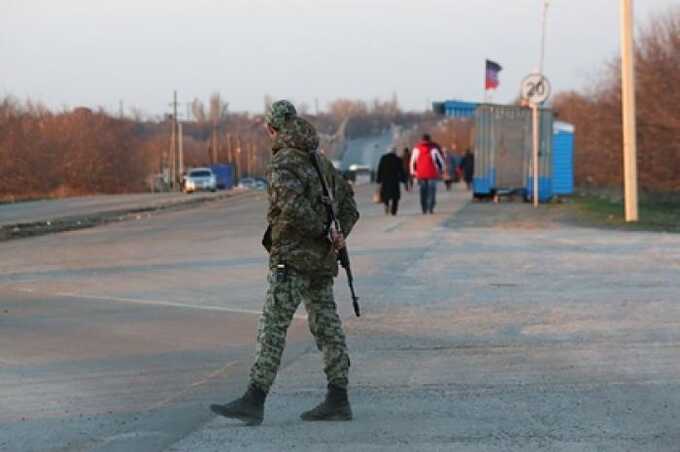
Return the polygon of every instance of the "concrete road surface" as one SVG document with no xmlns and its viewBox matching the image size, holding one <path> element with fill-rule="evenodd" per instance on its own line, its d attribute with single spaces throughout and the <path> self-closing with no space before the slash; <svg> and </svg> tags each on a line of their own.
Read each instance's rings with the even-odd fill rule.
<svg viewBox="0 0 680 452">
<path fill-rule="evenodd" d="M 227 200 L 188 210 L 81 231 L 0 243 L 0 393 L 0 450 L 251 451 L 379 451 L 498 451 L 515 450 L 680 451 L 680 350 L 677 332 L 680 321 L 680 235 L 616 232 L 555 225 L 516 226 L 490 221 L 499 205 L 467 205 L 467 192 L 440 192 L 436 215 L 421 216 L 415 194 L 406 194 L 400 217 L 387 216 L 369 202 L 372 186 L 358 189 L 362 219 L 349 241 L 364 316 L 353 319 L 343 275 L 336 284 L 336 296 L 347 329 L 352 356 L 351 397 L 356 418 L 352 423 L 305 424 L 297 417 L 320 400 L 325 390 L 320 361 L 301 314 L 292 325 L 285 365 L 268 401 L 264 425 L 252 429 L 207 413 L 208 402 L 236 397 L 244 390 L 264 285 L 266 259 L 259 245 L 265 200 L 257 197 Z"/>
</svg>

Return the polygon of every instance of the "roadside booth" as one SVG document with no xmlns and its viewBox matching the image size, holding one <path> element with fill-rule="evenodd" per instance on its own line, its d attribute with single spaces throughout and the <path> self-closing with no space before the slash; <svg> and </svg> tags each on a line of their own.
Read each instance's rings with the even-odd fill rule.
<svg viewBox="0 0 680 452">
<path fill-rule="evenodd" d="M 533 194 L 532 141 L 531 109 L 510 105 L 480 104 L 475 112 L 475 164 L 473 184 L 473 192 L 476 197 L 517 194 L 528 198 Z M 552 132 L 553 114 L 551 110 L 541 109 L 539 121 L 539 200 L 546 201 L 552 197 L 551 163 L 552 159 Z"/>
<path fill-rule="evenodd" d="M 573 194 L 574 190 L 574 125 L 560 121 L 554 121 L 553 134 L 552 187 L 553 195 L 558 196 L 569 195 Z"/>
<path fill-rule="evenodd" d="M 451 118 L 474 118 L 474 164 L 473 195 L 478 198 L 517 194 L 529 200 L 533 195 L 532 142 L 533 133 L 531 109 L 515 105 L 481 104 L 459 101 L 433 102 L 433 111 Z M 539 201 L 544 202 L 550 201 L 555 195 L 567 195 L 573 193 L 573 144 L 574 128 L 571 124 L 555 121 L 553 111 L 549 109 L 540 109 L 539 124 Z"/>
</svg>

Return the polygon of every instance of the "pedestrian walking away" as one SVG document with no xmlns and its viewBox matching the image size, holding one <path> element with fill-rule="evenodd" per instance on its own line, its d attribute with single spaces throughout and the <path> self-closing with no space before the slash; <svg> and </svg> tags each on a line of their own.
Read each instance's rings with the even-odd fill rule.
<svg viewBox="0 0 680 452">
<path fill-rule="evenodd" d="M 433 142 L 429 134 L 423 134 L 421 141 L 414 148 L 411 155 L 410 164 L 410 173 L 417 179 L 420 190 L 420 201 L 423 214 L 433 214 L 436 202 L 436 194 L 437 182 L 441 177 L 444 170 L 444 160 L 439 145 Z"/>
<path fill-rule="evenodd" d="M 453 143 L 450 150 L 445 153 L 445 159 L 446 163 L 445 168 L 445 176 L 444 178 L 447 191 L 450 191 L 452 184 L 459 182 L 458 171 L 458 165 L 460 161 L 461 157 L 457 154 L 457 147 L 455 143 Z"/>
<path fill-rule="evenodd" d="M 348 236 L 359 217 L 352 188 L 341 176 L 326 157 L 315 153 L 319 143 L 318 135 L 311 124 L 299 116 L 291 102 L 283 100 L 274 103 L 266 116 L 266 127 L 273 141 L 271 162 L 267 169 L 269 205 L 267 216 L 269 224 L 262 241 L 269 254 L 268 288 L 262 314 L 259 320 L 254 362 L 251 368 L 249 385 L 243 396 L 227 404 L 213 404 L 210 409 L 219 415 L 240 420 L 249 425 L 258 425 L 263 421 L 265 400 L 273 384 L 279 369 L 288 329 L 298 306 L 302 303 L 307 311 L 309 328 L 321 353 L 328 385 L 326 399 L 315 408 L 301 414 L 302 419 L 308 421 L 335 420 L 352 420 L 352 413 L 347 391 L 350 363 L 345 336 L 333 296 L 333 279 L 338 273 L 337 252 L 345 246 L 345 237 L 331 228 L 327 202 L 332 202 L 342 232 Z M 320 172 L 333 195 L 324 197 Z M 318 158 L 320 173 L 315 168 L 312 158 Z"/>
<path fill-rule="evenodd" d="M 385 214 L 396 215 L 401 194 L 400 184 L 407 184 L 407 178 L 402 159 L 397 154 L 397 149 L 395 146 L 391 151 L 383 155 L 380 159 L 377 172 L 376 181 L 380 186 L 380 195 L 385 208 Z"/>
<path fill-rule="evenodd" d="M 474 176 L 474 155 L 469 147 L 465 153 L 459 165 L 464 180 L 466 184 L 467 190 L 471 190 Z"/>
</svg>

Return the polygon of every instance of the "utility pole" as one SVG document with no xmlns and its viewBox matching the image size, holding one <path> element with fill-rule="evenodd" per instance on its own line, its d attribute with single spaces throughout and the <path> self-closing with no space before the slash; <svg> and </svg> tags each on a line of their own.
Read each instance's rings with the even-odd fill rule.
<svg viewBox="0 0 680 452">
<path fill-rule="evenodd" d="M 531 102 L 532 118 L 532 167 L 533 175 L 532 173 L 533 181 L 533 207 L 539 207 L 539 179 L 540 175 L 539 168 L 539 151 L 540 141 L 539 132 L 540 128 L 539 117 L 539 106 L 537 103 Z"/>
<path fill-rule="evenodd" d="M 174 118 L 170 118 L 171 120 L 171 135 L 169 157 L 169 169 L 168 180 L 171 190 L 174 190 L 175 186 L 175 177 L 174 177 L 176 170 L 176 137 L 174 123 Z"/>
<path fill-rule="evenodd" d="M 179 170 L 180 186 L 181 188 L 182 179 L 184 172 L 184 167 L 183 144 L 183 127 L 181 122 L 178 122 L 178 162 Z"/>
<path fill-rule="evenodd" d="M 539 106 L 535 103 L 531 103 L 532 117 L 532 142 L 533 182 L 533 206 L 538 207 L 540 202 L 539 189 L 540 170 L 539 166 L 540 130 L 540 113 Z M 539 73 L 541 77 L 544 77 L 545 46 L 546 42 L 547 20 L 548 11 L 550 0 L 544 0 L 543 9 L 542 22 L 541 43 L 539 61 Z"/>
<path fill-rule="evenodd" d="M 634 59 L 634 35 L 633 0 L 620 0 L 621 10 L 620 24 L 621 28 L 621 56 L 622 78 L 622 108 L 624 180 L 625 206 L 625 221 L 634 222 L 638 221 L 637 153 L 636 134 L 636 113 Z"/>
<path fill-rule="evenodd" d="M 232 153 L 232 145 L 231 136 L 228 132 L 226 135 L 225 141 L 226 141 L 227 162 L 232 165 L 234 164 L 234 161 Z"/>
<path fill-rule="evenodd" d="M 240 135 L 237 135 L 236 140 L 236 152 L 237 156 L 236 171 L 236 176 L 237 182 L 239 181 L 242 175 L 242 167 L 241 162 L 242 164 L 241 151 L 241 140 Z"/>
<path fill-rule="evenodd" d="M 542 34 L 540 55 L 539 64 L 539 72 L 542 76 L 544 73 L 545 48 L 546 42 L 546 37 L 547 21 L 548 9 L 550 4 L 550 0 L 544 0 L 544 4 L 542 20 Z"/>
<path fill-rule="evenodd" d="M 177 111 L 178 107 L 177 96 L 177 92 L 175 89 L 173 97 L 173 101 L 171 105 L 173 108 L 171 127 L 170 165 L 170 184 L 172 189 L 174 190 L 178 188 L 178 184 L 179 158 L 178 148 L 177 144 L 178 138 L 178 130 Z"/>
<path fill-rule="evenodd" d="M 253 142 L 251 142 L 249 146 L 250 150 L 249 155 L 249 174 L 252 178 L 254 176 L 256 169 L 256 161 L 255 150 L 255 146 Z"/>
<path fill-rule="evenodd" d="M 213 126 L 212 139 L 212 151 L 213 153 L 211 158 L 214 164 L 220 163 L 218 161 L 218 137 L 216 125 Z"/>
</svg>

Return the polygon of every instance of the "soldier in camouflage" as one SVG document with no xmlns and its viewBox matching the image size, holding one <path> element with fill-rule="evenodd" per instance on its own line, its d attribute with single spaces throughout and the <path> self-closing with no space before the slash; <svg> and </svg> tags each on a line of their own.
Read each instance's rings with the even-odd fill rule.
<svg viewBox="0 0 680 452">
<path fill-rule="evenodd" d="M 259 425 L 263 420 L 264 402 L 277 374 L 285 344 L 287 330 L 300 303 L 304 305 L 308 315 L 309 328 L 323 357 L 324 369 L 328 382 L 328 392 L 325 400 L 315 408 L 302 414 L 302 420 L 351 420 L 352 414 L 347 394 L 348 374 L 350 363 L 344 334 L 333 296 L 333 278 L 339 274 L 336 251 L 344 247 L 344 236 L 332 232 L 326 203 L 319 178 L 311 159 L 319 144 L 318 135 L 311 124 L 298 116 L 294 107 L 290 102 L 283 100 L 274 103 L 266 118 L 266 124 L 273 141 L 273 156 L 268 169 L 269 194 L 268 229 L 262 241 L 270 256 L 269 286 L 262 315 L 259 321 L 255 360 L 250 373 L 250 384 L 244 396 L 226 405 L 211 405 L 213 411 L 226 417 L 239 419 L 250 425 Z M 335 209 L 344 235 L 349 234 L 359 217 L 351 187 L 339 174 L 327 158 L 320 156 L 322 171 L 330 189 L 334 192 Z"/>
</svg>

